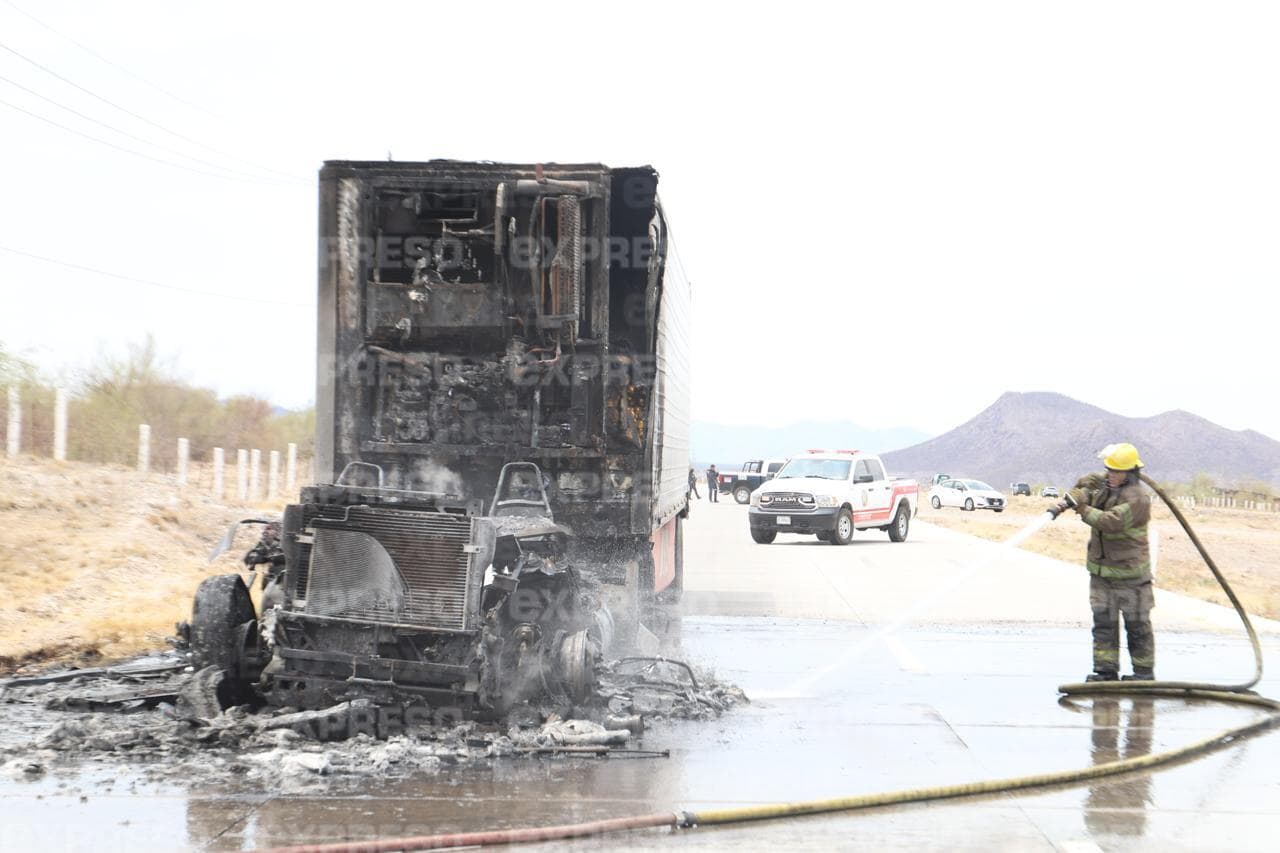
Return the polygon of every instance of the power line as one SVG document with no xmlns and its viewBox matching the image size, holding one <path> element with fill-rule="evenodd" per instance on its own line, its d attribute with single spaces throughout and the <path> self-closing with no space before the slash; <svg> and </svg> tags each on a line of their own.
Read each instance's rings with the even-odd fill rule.
<svg viewBox="0 0 1280 853">
<path fill-rule="evenodd" d="M 0 251 L 64 267 L 151 287 L 194 295 L 292 307 L 309 307 L 301 303 L 269 299 L 188 288 L 111 272 L 32 253 L 2 245 L 0 245 Z"/>
<path fill-rule="evenodd" d="M 247 180 L 278 185 L 283 183 L 263 176 L 226 167 L 159 144 L 135 135 L 65 105 L 35 90 L 29 88 L 7 77 L 0 75 L 0 80 L 76 116 L 143 144 L 157 148 L 170 154 L 237 175 L 241 175 Z"/>
<path fill-rule="evenodd" d="M 0 99 L 0 105 L 8 107 L 43 122 L 86 139 L 147 160 L 202 175 L 229 180 L 246 180 L 232 175 L 212 172 L 167 160 L 114 143 L 86 133 L 30 111 L 24 108 Z M 252 179 L 261 182 L 261 178 Z"/>
<path fill-rule="evenodd" d="M 114 102 L 107 98 L 59 74 L 46 66 L 1 42 L 0 48 L 64 83 L 142 122 L 184 141 L 217 154 L 245 163 L 263 171 L 273 173 L 301 183 L 308 182 L 299 176 L 279 171 L 244 160 L 232 154 L 220 150 L 166 127 Z"/>
<path fill-rule="evenodd" d="M 79 41 L 62 32 L 18 6 L 8 0 L 2 0 L 5 4 L 30 20 L 47 30 L 64 39 L 104 63 L 176 101 L 186 106 L 204 113 L 213 118 L 221 120 L 220 116 L 197 104 L 191 102 L 169 91 L 98 53 Z"/>
</svg>

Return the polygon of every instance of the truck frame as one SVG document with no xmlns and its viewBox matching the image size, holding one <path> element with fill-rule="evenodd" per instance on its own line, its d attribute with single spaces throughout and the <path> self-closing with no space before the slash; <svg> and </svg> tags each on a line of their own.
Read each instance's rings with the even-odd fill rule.
<svg viewBox="0 0 1280 853">
<path fill-rule="evenodd" d="M 274 703 L 317 708 L 359 695 L 390 701 L 407 694 L 486 716 L 539 693 L 579 699 L 590 690 L 594 660 L 616 647 L 643 645 L 658 594 L 675 600 L 683 586 L 682 525 L 688 511 L 689 430 L 688 283 L 667 260 L 670 242 L 653 168 L 431 161 L 423 163 L 327 162 L 320 174 L 316 479 L 286 511 L 279 532 L 281 564 L 272 571 L 259 622 L 242 584 L 214 577 L 198 593 L 192 621 L 193 652 L 199 662 L 219 665 Z"/>
</svg>

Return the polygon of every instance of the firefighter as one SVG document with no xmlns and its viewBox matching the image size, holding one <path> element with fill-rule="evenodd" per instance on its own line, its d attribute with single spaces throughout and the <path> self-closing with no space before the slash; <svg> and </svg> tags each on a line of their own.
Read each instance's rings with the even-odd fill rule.
<svg viewBox="0 0 1280 853">
<path fill-rule="evenodd" d="M 1090 576 L 1090 602 L 1093 618 L 1093 670 L 1086 681 L 1113 681 L 1119 678 L 1119 623 L 1122 615 L 1133 672 L 1123 680 L 1154 680 L 1155 644 L 1149 615 L 1154 603 L 1147 527 L 1150 516 L 1150 499 L 1141 486 L 1137 473 L 1143 466 L 1137 449 L 1127 442 L 1109 446 L 1101 453 L 1107 474 L 1090 474 L 1080 480 L 1072 491 L 1081 520 L 1092 528 L 1086 563 Z"/>
</svg>

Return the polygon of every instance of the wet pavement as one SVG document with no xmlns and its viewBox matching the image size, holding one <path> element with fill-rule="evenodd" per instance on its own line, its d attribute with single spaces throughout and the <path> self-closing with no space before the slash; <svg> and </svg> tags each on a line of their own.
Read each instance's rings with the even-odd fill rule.
<svg viewBox="0 0 1280 853">
<path fill-rule="evenodd" d="M 843 651 L 877 632 L 842 622 L 735 617 L 687 617 L 680 626 L 685 656 L 743 687 L 755 701 L 712 722 L 671 722 L 650 729 L 639 745 L 673 750 L 670 758 L 517 759 L 382 782 L 326 777 L 288 793 L 274 795 L 235 784 L 195 787 L 141 782 L 107 759 L 77 771 L 58 770 L 33 781 L 5 781 L 0 788 L 0 846 L 4 849 L 247 849 L 278 844 L 540 825 L 676 809 L 697 810 L 858 794 L 1074 768 L 1183 744 L 1257 717 L 1254 710 L 1171 700 L 1080 701 L 1075 708 L 1059 705 L 1054 688 L 1062 673 L 1078 674 L 1083 637 L 1072 629 L 904 631 L 895 636 L 896 653 L 879 641 L 852 660 Z M 1169 770 L 1043 793 L 710 829 L 640 832 L 575 842 L 583 848 L 725 847 L 1023 849 L 1271 849 L 1280 818 L 1280 736 L 1273 733 Z M 1213 677 L 1224 643 L 1219 636 L 1187 634 L 1164 637 L 1161 652 L 1186 677 Z"/>
<path fill-rule="evenodd" d="M 946 617 L 951 598 L 923 591 L 898 609 L 878 610 L 870 593 L 856 603 L 863 617 L 805 618 L 822 593 L 797 579 L 818 577 L 845 593 L 890 582 L 857 580 L 860 563 L 874 549 L 889 556 L 872 561 L 880 569 L 920 558 L 910 543 L 881 550 L 867 533 L 866 548 L 812 550 L 810 575 L 772 572 L 762 552 L 730 538 L 733 505 L 691 537 L 691 553 L 703 553 L 704 573 L 691 566 L 687 611 L 664 632 L 672 652 L 744 689 L 753 701 L 713 721 L 658 722 L 634 746 L 671 750 L 670 758 L 506 759 L 383 781 L 324 776 L 284 791 L 263 791 L 229 774 L 222 784 L 152 783 L 111 755 L 28 779 L 0 778 L 0 849 L 236 850 L 275 845 L 554 824 L 680 809 L 691 810 L 834 797 L 1069 769 L 1177 746 L 1258 718 L 1254 709 L 1164 699 L 1058 702 L 1056 684 L 1080 679 L 1088 668 L 1088 632 L 1074 625 L 1012 620 L 954 622 Z M 774 849 L 1272 850 L 1280 825 L 1280 731 L 1273 732 L 1162 771 L 1049 791 L 718 828 L 643 831 L 524 849 L 664 849 L 675 847 Z M 1159 672 L 1167 678 L 1222 680 L 1250 671 L 1248 644 L 1236 634 L 1165 629 L 1159 636 Z M 925 534 L 917 548 L 943 554 L 950 546 Z M 728 560 L 762 571 L 734 582 Z M 1268 658 L 1280 666 L 1280 640 L 1268 635 L 1264 641 Z M 740 603 L 760 602 L 767 595 L 775 615 L 759 615 Z M 1270 677 L 1259 691 L 1280 697 L 1280 678 Z M 24 724 L 40 728 L 42 711 Z M 727 532 L 719 546 L 708 537 Z"/>
</svg>

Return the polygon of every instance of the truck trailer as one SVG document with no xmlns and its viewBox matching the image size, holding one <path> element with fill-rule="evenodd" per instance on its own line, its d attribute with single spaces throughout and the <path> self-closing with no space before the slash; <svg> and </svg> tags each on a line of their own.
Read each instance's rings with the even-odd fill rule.
<svg viewBox="0 0 1280 853">
<path fill-rule="evenodd" d="M 411 698 L 484 716 L 535 696 L 580 699 L 589 693 L 598 658 L 644 642 L 658 599 L 676 600 L 682 587 L 682 524 L 688 513 L 690 286 L 670 260 L 670 231 L 657 195 L 658 174 L 649 167 L 435 161 L 427 162 L 327 162 L 321 171 L 315 480 L 285 512 L 260 563 L 269 566 L 258 612 L 238 574 L 207 579 L 198 592 L 190 630 L 195 663 L 225 669 L 231 683 L 277 704 L 316 709 L 358 696 L 389 702 Z"/>
</svg>

